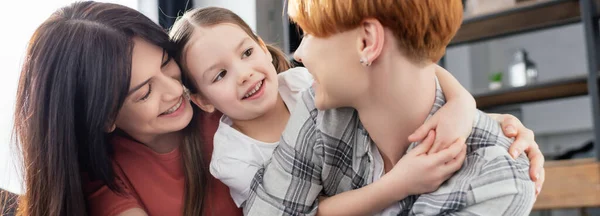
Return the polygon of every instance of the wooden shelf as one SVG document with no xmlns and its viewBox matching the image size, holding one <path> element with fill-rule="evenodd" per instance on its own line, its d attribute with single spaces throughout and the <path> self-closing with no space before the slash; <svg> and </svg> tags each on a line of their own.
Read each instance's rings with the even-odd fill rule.
<svg viewBox="0 0 600 216">
<path fill-rule="evenodd" d="M 562 79 L 554 81 L 537 83 L 521 87 L 507 88 L 474 95 L 478 109 L 483 109 L 495 106 L 531 102 L 568 97 L 584 95 L 588 94 L 587 81 L 587 76 L 579 76 L 577 77 Z"/>
<path fill-rule="evenodd" d="M 588 159 L 575 159 L 560 161 L 549 161 L 545 163 L 546 179 L 542 191 L 539 195 L 534 206 L 534 210 L 560 209 L 567 208 L 596 207 L 600 206 L 600 162 L 596 161 L 592 158 Z"/>
<path fill-rule="evenodd" d="M 466 17 L 461 27 L 449 45 L 450 46 L 490 39 L 521 33 L 564 25 L 581 21 L 580 12 L 579 0 L 530 0 L 518 4 L 511 8 L 471 17 Z M 600 6 L 600 0 L 595 0 L 598 8 Z"/>
</svg>

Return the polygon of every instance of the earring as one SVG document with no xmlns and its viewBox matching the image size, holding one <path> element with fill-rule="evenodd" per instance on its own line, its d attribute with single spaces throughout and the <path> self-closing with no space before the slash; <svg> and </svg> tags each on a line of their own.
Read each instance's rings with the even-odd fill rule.
<svg viewBox="0 0 600 216">
<path fill-rule="evenodd" d="M 365 66 L 367 66 L 367 67 L 371 65 L 371 63 L 367 61 L 367 59 L 363 57 L 363 58 L 360 59 L 360 63 Z"/>
</svg>

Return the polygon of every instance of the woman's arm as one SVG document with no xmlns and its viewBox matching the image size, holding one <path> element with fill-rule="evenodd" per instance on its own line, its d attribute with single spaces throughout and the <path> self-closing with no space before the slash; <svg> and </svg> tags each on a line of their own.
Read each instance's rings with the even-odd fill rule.
<svg viewBox="0 0 600 216">
<path fill-rule="evenodd" d="M 468 91 L 462 87 L 458 81 L 445 69 L 436 65 L 436 75 L 447 99 L 447 103 L 433 116 L 419 128 L 409 137 L 409 141 L 414 142 L 424 139 L 425 135 L 431 130 L 436 130 L 438 135 L 430 153 L 446 148 L 456 139 L 463 136 L 467 130 L 466 137 L 472 129 L 466 130 L 467 125 L 473 122 L 474 116 L 464 112 L 471 108 L 475 109 L 475 101 Z M 543 167 L 545 159 L 536 142 L 533 131 L 525 127 L 516 117 L 506 114 L 487 114 L 491 117 L 500 122 L 504 135 L 511 138 L 515 138 L 509 149 L 510 154 L 515 158 L 522 153 L 526 153 L 530 161 L 530 177 L 536 184 L 536 195 L 540 192 L 545 179 L 545 173 Z"/>
<path fill-rule="evenodd" d="M 457 170 L 460 169 L 466 155 L 466 146 L 463 140 L 459 140 L 450 147 L 434 154 L 428 154 L 427 152 L 432 145 L 435 138 L 435 132 L 431 131 L 426 139 L 420 144 L 412 150 L 407 153 L 393 168 L 378 180 L 362 188 L 338 194 L 328 198 L 320 197 L 317 211 L 317 215 L 372 215 L 377 213 L 410 195 L 421 194 L 434 191 Z"/>
</svg>

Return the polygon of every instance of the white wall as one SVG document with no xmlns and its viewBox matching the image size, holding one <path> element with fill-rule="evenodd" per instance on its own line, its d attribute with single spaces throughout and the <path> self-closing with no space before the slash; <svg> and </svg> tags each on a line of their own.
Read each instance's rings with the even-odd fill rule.
<svg viewBox="0 0 600 216">
<path fill-rule="evenodd" d="M 284 0 L 194 0 L 194 7 L 199 8 L 213 6 L 226 8 L 232 11 L 241 17 L 251 28 L 258 35 L 268 44 L 274 44 L 283 49 L 285 39 L 284 36 L 284 28 L 283 23 L 288 21 L 283 16 L 283 6 Z"/>
<path fill-rule="evenodd" d="M 153 21 L 158 24 L 159 15 L 158 8 L 158 0 L 136 0 L 137 2 L 137 9 L 152 20 Z"/>
<path fill-rule="evenodd" d="M 449 48 L 447 54 L 447 68 L 474 94 L 487 91 L 488 75 L 493 72 L 500 71 L 506 72 L 508 66 L 512 61 L 513 53 L 520 48 L 527 49 L 530 58 L 537 64 L 540 82 L 587 74 L 587 66 L 585 42 L 582 24 L 574 24 L 556 28 L 524 34 L 479 43 Z M 492 110 L 500 112 L 509 112 L 513 111 L 520 116 L 525 125 L 535 131 L 537 136 L 537 142 L 541 144 L 542 150 L 548 154 L 556 154 L 568 148 L 577 147 L 592 138 L 591 104 L 588 96 L 577 97 L 539 102 L 501 108 Z"/>
<path fill-rule="evenodd" d="M 0 52 L 0 65 L 3 65 L 3 76 L 0 80 L 0 164 L 0 187 L 7 189 L 14 192 L 20 192 L 20 181 L 18 173 L 15 167 L 15 162 L 12 150 L 11 134 L 12 130 L 12 122 L 17 84 L 20 69 L 27 41 L 37 26 L 56 9 L 70 2 L 69 0 L 51 1 L 38 0 L 33 2 L 29 1 L 9 1 L 4 3 L 3 8 L 28 8 L 27 16 L 23 16 L 23 10 L 3 10 L 0 14 L 0 20 L 10 20 L 14 22 L 5 22 L 4 30 L 12 29 L 11 33 L 6 33 L 0 34 L 0 46 L 4 48 L 5 52 Z M 36 7 L 31 7 L 31 5 L 36 5 Z"/>
<path fill-rule="evenodd" d="M 274 44 L 283 49 L 284 45 L 284 25 L 283 27 L 284 20 L 287 25 L 287 21 L 283 16 L 283 0 L 257 0 L 256 3 L 257 27 L 256 32 L 266 43 L 270 44 Z"/>
<path fill-rule="evenodd" d="M 256 0 L 194 0 L 194 7 L 196 8 L 212 6 L 221 7 L 226 8 L 232 11 L 241 17 L 251 28 L 256 33 L 257 25 Z"/>
</svg>

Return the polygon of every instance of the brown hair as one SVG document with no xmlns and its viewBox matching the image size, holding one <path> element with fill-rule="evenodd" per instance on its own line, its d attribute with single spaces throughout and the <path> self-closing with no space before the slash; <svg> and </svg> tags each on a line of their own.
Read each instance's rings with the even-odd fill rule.
<svg viewBox="0 0 600 216">
<path fill-rule="evenodd" d="M 16 211 L 17 205 L 18 196 L 8 191 L 6 191 L 0 188 L 0 216 L 5 215 L 15 215 Z"/>
<path fill-rule="evenodd" d="M 122 194 L 122 189 L 118 184 L 111 160 L 113 150 L 109 140 L 112 135 L 105 132 L 108 125 L 112 125 L 129 92 L 132 62 L 133 37 L 138 37 L 164 49 L 171 54 L 175 53 L 174 46 L 163 29 L 139 12 L 127 7 L 115 4 L 91 2 L 77 2 L 58 10 L 39 26 L 30 40 L 19 80 L 14 121 L 16 138 L 22 155 L 26 190 L 19 202 L 18 214 L 30 216 L 87 215 L 81 177 L 82 172 L 94 179 L 102 182 L 115 192 Z M 185 169 L 186 187 L 184 215 L 202 215 L 205 175 L 201 158 L 201 141 L 197 134 L 197 127 L 194 121 L 184 129 L 185 141 L 182 147 L 182 158 Z"/>
<path fill-rule="evenodd" d="M 205 26 L 207 27 L 225 23 L 233 24 L 238 26 L 252 38 L 256 43 L 263 44 L 262 40 L 257 35 L 253 33 L 250 27 L 236 14 L 228 9 L 216 7 L 207 7 L 205 8 L 201 8 L 193 9 L 187 12 L 177 20 L 170 31 L 171 40 L 175 43 L 178 51 L 175 58 L 181 64 L 185 75 L 184 84 L 190 87 L 190 89 L 193 93 L 197 93 L 198 89 L 195 82 L 191 78 L 183 60 L 183 55 L 195 27 L 200 26 Z M 266 45 L 267 49 L 273 58 L 273 65 L 278 73 L 288 70 L 291 66 L 284 53 L 278 48 L 271 45 Z"/>
<path fill-rule="evenodd" d="M 446 47 L 459 28 L 462 21 L 463 9 L 461 0 L 353 0 L 331 1 L 307 0 L 289 0 L 288 7 L 290 18 L 300 26 L 302 30 L 317 37 L 324 37 L 358 27 L 365 18 L 374 18 L 392 31 L 398 42 L 400 50 L 404 52 L 406 56 L 417 62 L 426 61 L 436 62 L 444 55 Z"/>
</svg>

